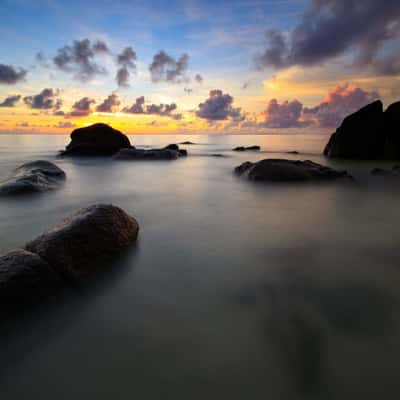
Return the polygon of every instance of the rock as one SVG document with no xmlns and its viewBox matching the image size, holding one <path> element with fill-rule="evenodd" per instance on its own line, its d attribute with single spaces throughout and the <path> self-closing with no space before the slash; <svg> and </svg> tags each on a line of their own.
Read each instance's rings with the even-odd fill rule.
<svg viewBox="0 0 400 400">
<path fill-rule="evenodd" d="M 384 158 L 388 160 L 396 160 L 400 159 L 400 101 L 390 105 L 387 109 L 384 114 L 384 131 L 386 135 L 385 145 L 384 150 Z"/>
<path fill-rule="evenodd" d="M 246 151 L 258 151 L 260 150 L 260 146 L 259 146 L 253 145 L 255 146 L 250 146 L 246 147 L 242 146 L 236 147 L 232 150 L 234 151 L 241 151 L 239 152 Z"/>
<path fill-rule="evenodd" d="M 175 144 L 171 144 L 161 149 L 123 149 L 118 152 L 114 157 L 114 159 L 121 160 L 173 160 L 178 158 L 182 156 L 187 156 L 187 151 L 179 148 L 179 146 Z"/>
<path fill-rule="evenodd" d="M 136 220 L 118 207 L 111 205 L 98 204 L 81 209 L 67 217 L 61 224 L 49 230 L 26 245 L 25 249 L 31 252 L 36 253 L 61 275 L 68 279 L 75 279 L 89 274 L 100 269 L 104 262 L 116 256 L 136 240 L 139 228 Z"/>
<path fill-rule="evenodd" d="M 344 178 L 347 179 L 353 179 L 346 171 L 338 171 L 333 169 L 313 162 L 308 160 L 304 161 L 280 159 L 265 159 L 254 163 L 250 162 L 246 162 L 235 168 L 235 172 L 239 175 L 243 175 L 252 181 L 286 182 L 319 181 L 331 181 Z"/>
<path fill-rule="evenodd" d="M 6 254 L 0 257 L 0 309 L 4 312 L 8 311 L 5 307 L 17 307 L 23 305 L 28 305 L 47 296 L 56 292 L 62 285 L 62 281 L 57 273 L 38 255 L 22 249 L 17 249 Z"/>
<path fill-rule="evenodd" d="M 287 154 L 297 155 L 300 153 L 297 151 L 288 151 Z"/>
<path fill-rule="evenodd" d="M 395 166 L 390 170 L 379 168 L 375 168 L 371 170 L 371 175 L 386 177 L 395 178 L 400 178 L 400 170 L 399 166 Z"/>
<path fill-rule="evenodd" d="M 66 178 L 66 175 L 64 171 L 54 164 L 50 162 L 42 160 L 31 162 L 22 165 L 16 169 L 13 177 L 0 184 L 0 195 L 15 195 L 53 190 L 59 188 L 62 183 Z"/>
<path fill-rule="evenodd" d="M 98 123 L 90 126 L 76 129 L 71 133 L 71 141 L 67 146 L 65 151 L 60 154 L 65 156 L 104 156 L 113 155 L 121 149 L 132 147 L 128 138 L 128 137 L 119 131 L 103 123 Z"/>
<path fill-rule="evenodd" d="M 364 107 L 358 111 L 346 117 L 340 126 L 330 138 L 324 150 L 324 155 L 334 158 L 386 160 L 395 159 L 400 159 L 400 101 L 389 106 L 384 113 L 382 102 L 378 100 Z"/>
<path fill-rule="evenodd" d="M 178 144 L 187 145 L 195 145 L 196 143 L 189 141 L 183 141 L 185 142 L 181 142 Z"/>
</svg>

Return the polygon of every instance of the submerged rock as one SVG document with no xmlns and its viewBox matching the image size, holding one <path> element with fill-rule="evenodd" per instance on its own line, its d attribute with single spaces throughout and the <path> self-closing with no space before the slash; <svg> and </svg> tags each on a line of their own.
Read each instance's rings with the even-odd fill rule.
<svg viewBox="0 0 400 400">
<path fill-rule="evenodd" d="M 71 133 L 71 141 L 67 146 L 65 151 L 60 154 L 68 156 L 104 156 L 113 155 L 121 149 L 131 147 L 128 137 L 119 131 L 114 129 L 108 125 L 103 123 L 98 123 L 90 126 L 76 129 Z"/>
<path fill-rule="evenodd" d="M 260 150 L 260 146 L 254 145 L 252 146 L 245 147 L 243 146 L 236 147 L 232 150 L 235 151 L 258 151 Z"/>
<path fill-rule="evenodd" d="M 298 151 L 294 150 L 292 151 L 288 151 L 287 154 L 297 155 L 300 153 Z"/>
<path fill-rule="evenodd" d="M 67 217 L 61 224 L 49 230 L 26 245 L 24 249 L 37 254 L 62 276 L 68 278 L 78 278 L 89 274 L 101 268 L 104 263 L 124 250 L 137 238 L 139 227 L 136 220 L 124 212 L 121 208 L 111 205 L 98 204 L 81 209 Z"/>
<path fill-rule="evenodd" d="M 180 149 L 178 145 L 174 144 L 171 144 L 161 149 L 137 149 L 133 148 L 120 150 L 114 157 L 114 159 L 121 160 L 173 160 L 183 156 L 187 156 L 187 151 L 183 149 Z"/>
<path fill-rule="evenodd" d="M 389 169 L 375 168 L 371 170 L 371 174 L 377 176 L 387 177 L 400 178 L 400 167 L 398 166 L 394 166 L 391 170 Z"/>
<path fill-rule="evenodd" d="M 338 171 L 333 169 L 313 162 L 308 160 L 304 161 L 280 159 L 265 159 L 254 163 L 250 162 L 246 162 L 235 168 L 235 172 L 239 175 L 242 175 L 253 181 L 286 182 L 323 181 L 331 181 L 339 179 L 353 179 L 346 171 Z"/>
<path fill-rule="evenodd" d="M 324 155 L 335 158 L 383 160 L 396 159 L 400 159 L 400 101 L 389 106 L 384 113 L 382 102 L 378 100 L 362 108 L 356 112 L 346 117 L 338 129 L 331 136 L 324 150 Z"/>
<path fill-rule="evenodd" d="M 66 175 L 64 171 L 54 164 L 50 162 L 42 160 L 38 160 L 24 164 L 17 168 L 13 177 L 12 177 L 0 184 L 0 195 L 14 195 L 38 192 L 43 192 L 59 188 L 62 183 L 66 178 Z"/>
<path fill-rule="evenodd" d="M 0 257 L 0 309 L 3 311 L 8 311 L 4 308 L 15 307 L 30 303 L 34 301 L 39 300 L 57 291 L 62 285 L 62 281 L 57 273 L 38 255 L 22 249 L 17 249 L 6 254 Z"/>
<path fill-rule="evenodd" d="M 189 141 L 183 141 L 185 142 L 181 142 L 178 144 L 187 145 L 195 145 L 196 143 Z"/>
</svg>

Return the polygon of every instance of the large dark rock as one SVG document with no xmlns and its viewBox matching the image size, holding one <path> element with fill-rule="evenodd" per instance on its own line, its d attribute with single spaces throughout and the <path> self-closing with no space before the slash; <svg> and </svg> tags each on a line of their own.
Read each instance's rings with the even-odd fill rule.
<svg viewBox="0 0 400 400">
<path fill-rule="evenodd" d="M 90 126 L 76 129 L 71 133 L 71 142 L 67 145 L 66 150 L 61 154 L 68 156 L 106 156 L 116 154 L 120 149 L 132 147 L 128 138 L 128 137 L 119 131 L 103 123 L 98 123 Z"/>
<path fill-rule="evenodd" d="M 396 160 L 400 159 L 400 101 L 390 105 L 387 109 L 384 114 L 384 130 L 386 137 L 384 152 L 385 159 L 392 160 Z"/>
<path fill-rule="evenodd" d="M 400 102 L 394 103 L 384 112 L 382 102 L 378 100 L 366 106 L 345 118 L 340 126 L 330 138 L 324 150 L 324 154 L 329 157 L 336 158 L 381 160 L 400 159 Z"/>
<path fill-rule="evenodd" d="M 62 285 L 62 281 L 57 273 L 38 255 L 22 249 L 17 249 L 6 254 L 0 257 L 0 310 L 5 313 L 11 307 L 16 307 L 30 304 L 47 296 L 56 292 Z"/>
<path fill-rule="evenodd" d="M 258 151 L 260 150 L 260 146 L 254 145 L 252 146 L 245 147 L 243 146 L 236 147 L 232 150 L 234 151 L 238 151 L 240 152 L 247 151 Z"/>
<path fill-rule="evenodd" d="M 75 279 L 87 275 L 101 268 L 104 262 L 117 255 L 137 239 L 139 227 L 135 219 L 127 214 L 121 208 L 111 205 L 98 204 L 84 208 L 70 215 L 59 225 L 49 230 L 25 246 L 26 250 L 36 253 L 63 277 Z"/>
<path fill-rule="evenodd" d="M 42 160 L 31 162 L 22 165 L 16 169 L 13 177 L 0 184 L 0 195 L 14 195 L 37 192 L 42 192 L 52 190 L 59 188 L 62 183 L 66 178 L 66 175 L 64 171 L 54 164 L 50 162 Z"/>
<path fill-rule="evenodd" d="M 133 148 L 120 150 L 114 157 L 114 159 L 121 160 L 173 160 L 183 156 L 187 156 L 187 151 L 183 149 L 180 149 L 178 145 L 174 144 L 171 144 L 161 149 L 139 149 Z"/>
<path fill-rule="evenodd" d="M 333 169 L 313 162 L 308 160 L 304 161 L 280 159 L 265 159 L 254 163 L 250 162 L 246 162 L 235 168 L 235 172 L 239 175 L 243 175 L 248 179 L 252 181 L 283 182 L 325 181 L 331 181 L 339 179 L 351 179 L 351 176 L 345 171 L 338 171 Z"/>
</svg>

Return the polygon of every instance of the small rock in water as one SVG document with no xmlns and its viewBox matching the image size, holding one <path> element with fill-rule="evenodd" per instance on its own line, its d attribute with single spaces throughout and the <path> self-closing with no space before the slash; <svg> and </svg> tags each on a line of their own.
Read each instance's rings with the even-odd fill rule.
<svg viewBox="0 0 400 400">
<path fill-rule="evenodd" d="M 38 160 L 24 164 L 17 168 L 13 177 L 0 184 L 0 195 L 15 195 L 38 192 L 43 192 L 59 188 L 62 183 L 66 178 L 66 175 L 64 171 L 54 164 L 50 162 L 42 160 Z"/>
<path fill-rule="evenodd" d="M 280 159 L 265 159 L 254 163 L 250 162 L 246 162 L 235 168 L 235 172 L 239 175 L 243 175 L 252 181 L 287 182 L 316 181 L 331 181 L 339 179 L 353 179 L 346 171 L 338 171 L 333 169 L 313 162 L 308 160 L 304 161 Z"/>
<path fill-rule="evenodd" d="M 260 146 L 254 145 L 255 146 L 250 146 L 246 147 L 242 146 L 236 147 L 232 150 L 234 151 L 241 151 L 239 152 L 246 151 L 258 151 L 260 150 Z"/>
<path fill-rule="evenodd" d="M 120 150 L 114 157 L 114 159 L 121 160 L 173 160 L 183 156 L 187 156 L 187 151 L 184 149 L 180 149 L 178 145 L 174 144 L 171 144 L 161 149 L 132 149 L 134 148 L 124 149 Z"/>
</svg>

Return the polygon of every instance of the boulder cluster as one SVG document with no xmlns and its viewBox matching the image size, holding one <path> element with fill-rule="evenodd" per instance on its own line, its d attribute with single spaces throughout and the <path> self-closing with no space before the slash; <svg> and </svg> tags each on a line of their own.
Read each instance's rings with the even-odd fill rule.
<svg viewBox="0 0 400 400">
<path fill-rule="evenodd" d="M 332 135 L 324 150 L 324 155 L 333 158 L 358 159 L 361 160 L 396 160 L 400 159 L 400 102 L 393 103 L 383 112 L 383 103 L 379 100 L 364 107 L 358 111 L 346 117 L 338 129 Z"/>
<path fill-rule="evenodd" d="M 0 257 L 0 308 L 1 314 L 8 311 L 10 304 L 14 307 L 31 304 L 35 301 L 56 292 L 61 288 L 99 271 L 109 261 L 123 251 L 136 240 L 139 229 L 137 221 L 120 208 L 112 205 L 102 204 L 97 204 L 79 210 L 66 218 L 59 224 L 28 243 L 21 249 L 14 250 Z"/>
</svg>

